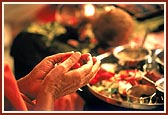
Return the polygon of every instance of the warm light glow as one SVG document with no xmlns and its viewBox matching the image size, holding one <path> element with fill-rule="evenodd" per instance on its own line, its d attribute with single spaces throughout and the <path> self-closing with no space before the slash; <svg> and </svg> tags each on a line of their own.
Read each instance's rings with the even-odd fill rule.
<svg viewBox="0 0 168 115">
<path fill-rule="evenodd" d="M 87 16 L 93 16 L 95 13 L 95 9 L 93 5 L 89 4 L 88 4 L 84 6 L 84 15 Z"/>
<path fill-rule="evenodd" d="M 133 48 L 137 46 L 137 43 L 134 41 L 132 41 L 129 43 L 131 48 Z"/>
<path fill-rule="evenodd" d="M 115 8 L 115 6 L 105 6 L 104 8 L 106 12 L 107 10 L 107 12 Z"/>
</svg>

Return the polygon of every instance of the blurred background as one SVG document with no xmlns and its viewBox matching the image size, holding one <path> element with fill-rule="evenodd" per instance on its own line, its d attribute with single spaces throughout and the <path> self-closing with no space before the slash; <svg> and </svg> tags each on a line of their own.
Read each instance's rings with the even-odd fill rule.
<svg viewBox="0 0 168 115">
<path fill-rule="evenodd" d="M 62 4 L 4 4 L 4 52 L 4 60 L 10 63 L 11 68 L 13 68 L 13 59 L 10 55 L 10 48 L 13 41 L 16 36 L 26 27 L 33 22 L 38 22 L 42 23 L 51 22 L 57 20 L 59 20 L 59 17 L 56 17 L 57 11 L 61 6 L 62 8 Z M 137 25 L 139 25 L 134 29 L 137 31 L 136 34 L 140 33 L 141 35 L 144 28 L 150 28 L 151 31 L 160 32 L 160 31 L 162 32 L 156 35 L 158 37 L 162 37 L 161 43 L 163 40 L 164 33 L 163 35 L 164 25 L 164 4 L 93 4 L 77 4 L 73 6 L 75 7 L 79 7 L 80 13 L 79 15 L 78 13 L 78 17 L 86 17 L 93 18 L 99 15 L 102 11 L 107 10 L 107 11 L 113 8 L 114 7 L 119 7 L 123 9 L 129 13 L 134 18 Z M 158 43 L 157 39 L 154 40 L 159 44 L 156 45 L 164 45 Z M 153 47 L 152 45 L 151 48 Z"/>
</svg>

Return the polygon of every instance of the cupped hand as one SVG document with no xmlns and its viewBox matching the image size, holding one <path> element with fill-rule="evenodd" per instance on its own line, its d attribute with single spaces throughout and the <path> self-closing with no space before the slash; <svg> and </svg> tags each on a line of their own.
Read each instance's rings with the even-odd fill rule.
<svg viewBox="0 0 168 115">
<path fill-rule="evenodd" d="M 95 74 L 98 70 L 99 69 L 100 61 L 95 58 L 92 58 L 90 54 L 82 54 L 82 55 L 78 52 L 72 53 L 74 52 L 71 52 L 67 53 L 62 53 L 47 57 L 38 64 L 27 76 L 18 81 L 18 83 L 20 90 L 30 98 L 32 99 L 36 98 L 37 95 L 39 91 L 42 83 L 42 87 L 41 89 L 46 89 L 41 92 L 45 91 L 49 92 L 57 96 L 54 97 L 57 98 L 76 91 L 79 87 L 86 85 L 89 81 Z M 80 65 L 81 67 L 77 69 L 71 69 L 77 62 L 81 61 L 81 57 L 86 62 L 84 65 Z M 61 60 L 65 57 L 66 57 L 69 56 L 65 61 L 61 63 Z"/>
<path fill-rule="evenodd" d="M 36 99 L 37 99 L 37 103 L 35 107 L 35 110 L 53 110 L 54 106 L 54 100 L 69 94 L 73 93 L 79 88 L 87 84 L 90 80 L 97 72 L 99 68 L 100 62 L 100 61 L 95 58 L 92 58 L 90 54 L 84 54 L 82 55 L 78 52 L 71 55 L 71 56 L 61 63 L 57 64 L 46 76 L 39 90 L 39 92 Z M 83 66 L 82 64 L 79 68 L 73 69 L 72 68 L 76 63 L 81 62 L 81 58 L 82 56 L 82 60 L 86 62 Z"/>
<path fill-rule="evenodd" d="M 36 98 L 39 88 L 42 82 L 48 73 L 54 68 L 56 64 L 60 62 L 63 58 L 63 57 L 72 55 L 74 53 L 72 52 L 69 52 L 65 53 L 61 53 L 50 56 L 47 57 L 42 60 L 39 64 L 35 66 L 31 72 L 29 74 L 22 78 L 17 81 L 20 91 L 30 98 L 31 100 L 32 98 L 32 100 Z"/>
<path fill-rule="evenodd" d="M 97 71 L 98 71 L 99 67 L 100 61 L 97 61 L 95 58 L 93 59 L 90 54 L 83 54 L 81 57 L 85 57 L 82 59 L 86 61 L 86 64 L 82 65 L 77 69 L 71 69 L 73 65 L 77 63 L 79 60 L 80 54 L 81 53 L 76 53 L 76 55 L 72 56 L 63 62 L 58 65 L 52 70 L 48 74 L 45 79 L 43 85 L 43 91 L 46 87 L 46 91 L 51 93 L 55 95 L 55 98 L 59 98 L 60 97 L 74 92 L 79 88 L 87 84 Z"/>
</svg>

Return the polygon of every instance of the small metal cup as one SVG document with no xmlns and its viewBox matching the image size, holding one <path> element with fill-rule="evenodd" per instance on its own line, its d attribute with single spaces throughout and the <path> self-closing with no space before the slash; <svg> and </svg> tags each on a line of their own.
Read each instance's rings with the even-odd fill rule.
<svg viewBox="0 0 168 115">
<path fill-rule="evenodd" d="M 148 55 L 149 57 L 151 53 L 150 50 L 148 50 L 144 48 L 135 47 L 127 46 L 120 46 L 116 47 L 113 51 L 113 55 L 118 59 L 118 63 L 125 68 L 130 68 L 134 69 L 145 64 L 145 62 L 148 58 Z"/>
<path fill-rule="evenodd" d="M 151 86 L 145 85 L 136 85 L 138 86 L 134 86 L 128 89 L 127 92 L 127 101 L 129 102 L 143 104 L 147 104 L 152 103 L 152 99 L 156 94 L 156 88 Z"/>
</svg>

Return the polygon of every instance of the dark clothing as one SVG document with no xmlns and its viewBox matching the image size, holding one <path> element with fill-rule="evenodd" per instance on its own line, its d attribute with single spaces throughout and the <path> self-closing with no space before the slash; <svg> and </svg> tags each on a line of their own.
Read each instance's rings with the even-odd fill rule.
<svg viewBox="0 0 168 115">
<path fill-rule="evenodd" d="M 10 55 L 13 57 L 14 61 L 14 71 L 16 79 L 18 79 L 24 76 L 30 72 L 39 62 L 47 56 L 58 53 L 66 52 L 71 51 L 82 51 L 82 49 L 87 47 L 89 44 L 89 42 L 87 38 L 85 41 L 81 41 L 80 42 L 77 28 L 75 28 L 68 26 L 64 26 L 56 22 L 53 22 L 44 24 L 33 23 L 26 28 L 20 33 L 17 35 L 12 44 L 11 49 Z M 69 39 L 72 39 L 78 41 L 80 45 L 76 47 L 70 45 L 68 42 Z"/>
<path fill-rule="evenodd" d="M 11 51 L 10 53 L 13 58 L 14 58 L 14 68 L 16 79 L 18 79 L 24 76 L 30 72 L 36 64 L 37 64 L 45 57 L 51 54 L 47 45 L 47 38 L 39 34 L 29 33 L 25 32 L 21 32 L 14 40 L 12 45 L 11 47 Z"/>
<path fill-rule="evenodd" d="M 61 41 L 59 42 L 68 43 L 66 42 L 70 39 L 78 40 L 78 34 L 77 29 L 69 26 L 65 26 L 66 32 L 66 34 L 62 34 L 58 36 L 55 36 L 53 40 L 55 41 L 56 40 Z"/>
<path fill-rule="evenodd" d="M 13 57 L 14 61 L 14 71 L 16 79 L 18 79 L 24 76 L 30 72 L 39 62 L 47 56 L 57 53 L 59 53 L 69 51 L 76 51 L 77 49 L 69 45 L 64 41 L 67 41 L 68 40 L 68 36 L 71 37 L 75 36 L 74 37 L 76 40 L 78 35 L 76 30 L 70 27 L 67 27 L 65 28 L 57 23 L 46 23 L 48 24 L 41 25 L 35 24 L 31 25 L 17 35 L 12 44 L 11 49 L 10 55 Z"/>
</svg>

